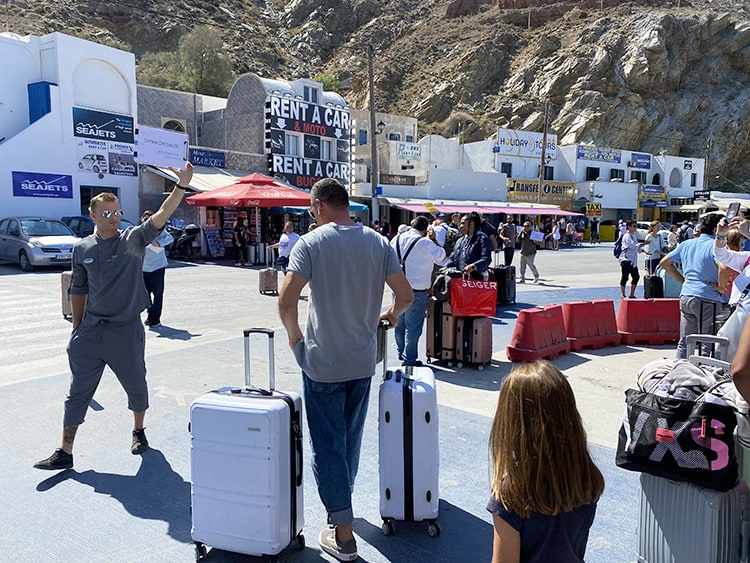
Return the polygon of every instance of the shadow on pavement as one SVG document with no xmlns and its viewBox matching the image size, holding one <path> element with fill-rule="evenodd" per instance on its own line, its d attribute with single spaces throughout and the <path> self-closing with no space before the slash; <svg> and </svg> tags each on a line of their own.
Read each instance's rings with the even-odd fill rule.
<svg viewBox="0 0 750 563">
<path fill-rule="evenodd" d="M 163 324 L 157 327 L 148 327 L 149 332 L 154 332 L 158 334 L 158 338 L 166 338 L 172 340 L 178 340 L 187 341 L 193 338 L 202 336 L 202 333 L 192 333 L 186 330 L 173 328 Z"/>
<path fill-rule="evenodd" d="M 355 532 L 390 561 L 429 562 L 490 561 L 492 557 L 492 525 L 452 504 L 441 500 L 438 521 L 441 531 L 440 535 L 434 538 L 429 536 L 426 522 L 396 522 L 396 533 L 392 536 L 384 536 L 380 526 L 360 518 L 355 518 L 354 527 Z"/>
<path fill-rule="evenodd" d="M 93 488 L 94 492 L 108 496 L 120 502 L 129 514 L 137 518 L 163 521 L 168 524 L 168 534 L 177 541 L 188 543 L 192 542 L 190 532 L 191 527 L 190 506 L 190 483 L 184 480 L 171 466 L 160 450 L 150 449 L 142 454 L 142 460 L 139 469 L 135 475 L 121 475 L 109 473 L 101 473 L 91 470 L 80 472 L 73 470 L 61 472 L 39 483 L 36 490 L 40 492 L 48 491 L 65 480 L 73 480 Z"/>
</svg>

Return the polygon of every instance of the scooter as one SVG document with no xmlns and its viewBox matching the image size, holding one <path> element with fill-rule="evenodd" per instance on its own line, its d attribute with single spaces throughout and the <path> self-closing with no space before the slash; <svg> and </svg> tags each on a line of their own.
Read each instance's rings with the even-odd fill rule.
<svg viewBox="0 0 750 563">
<path fill-rule="evenodd" d="M 196 254 L 199 244 L 200 227 L 194 224 L 180 225 L 175 221 L 171 220 L 167 222 L 166 228 L 173 238 L 173 242 L 165 248 L 168 258 L 175 259 L 177 258 L 190 259 Z"/>
</svg>

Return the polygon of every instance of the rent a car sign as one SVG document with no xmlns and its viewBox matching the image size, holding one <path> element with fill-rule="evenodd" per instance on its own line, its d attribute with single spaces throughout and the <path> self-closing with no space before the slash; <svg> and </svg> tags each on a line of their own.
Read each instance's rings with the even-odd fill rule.
<svg viewBox="0 0 750 563">
<path fill-rule="evenodd" d="M 338 179 L 346 188 L 349 184 L 351 172 L 350 155 L 350 114 L 347 107 L 329 104 L 323 105 L 280 94 L 270 94 L 266 103 L 266 136 L 269 173 L 284 180 L 294 187 L 308 190 L 318 180 L 328 177 Z"/>
</svg>

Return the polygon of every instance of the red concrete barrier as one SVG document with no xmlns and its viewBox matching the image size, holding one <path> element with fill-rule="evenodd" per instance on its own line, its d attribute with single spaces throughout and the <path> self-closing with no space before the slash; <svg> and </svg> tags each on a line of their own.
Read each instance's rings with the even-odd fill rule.
<svg viewBox="0 0 750 563">
<path fill-rule="evenodd" d="M 617 317 L 617 327 L 622 336 L 622 343 L 629 345 L 641 344 L 658 345 L 679 341 L 680 333 L 680 312 L 679 299 L 627 299 L 621 301 Z"/>
<path fill-rule="evenodd" d="M 562 309 L 567 339 L 570 341 L 572 351 L 579 351 L 585 348 L 597 349 L 606 346 L 616 346 L 620 344 L 621 338 L 615 317 L 614 304 L 611 300 L 596 300 L 580 302 L 564 303 Z"/>
<path fill-rule="evenodd" d="M 536 307 L 520 311 L 516 323 L 510 345 L 506 348 L 506 353 L 509 360 L 527 362 L 542 358 L 551 359 L 570 351 L 570 344 L 566 335 L 561 305 L 549 305 L 541 307 Z"/>
</svg>

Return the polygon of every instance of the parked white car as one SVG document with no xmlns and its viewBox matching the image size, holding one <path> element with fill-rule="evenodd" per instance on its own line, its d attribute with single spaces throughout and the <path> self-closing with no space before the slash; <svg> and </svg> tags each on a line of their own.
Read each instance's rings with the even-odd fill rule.
<svg viewBox="0 0 750 563">
<path fill-rule="evenodd" d="M 9 217 L 0 220 L 0 259 L 20 264 L 21 269 L 28 272 L 39 266 L 50 266 L 54 265 L 70 267 L 72 255 L 73 246 L 78 239 L 69 227 L 59 220 L 39 217 Z"/>
<path fill-rule="evenodd" d="M 644 242 L 650 226 L 651 221 L 637 221 L 637 240 L 640 242 Z M 661 239 L 663 248 L 668 246 L 668 237 L 671 224 L 667 222 L 661 222 L 661 227 L 659 231 L 659 235 Z"/>
</svg>

